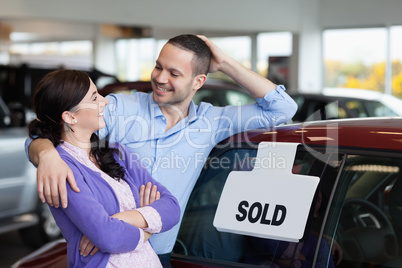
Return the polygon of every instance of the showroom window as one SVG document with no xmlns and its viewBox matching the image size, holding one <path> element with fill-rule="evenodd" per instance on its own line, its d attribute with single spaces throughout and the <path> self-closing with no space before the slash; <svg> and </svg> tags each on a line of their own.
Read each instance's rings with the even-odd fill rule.
<svg viewBox="0 0 402 268">
<path fill-rule="evenodd" d="M 237 36 L 233 37 L 222 37 L 208 38 L 213 42 L 225 53 L 244 65 L 248 68 L 251 68 L 251 38 L 248 36 Z M 231 79 L 224 74 L 219 72 L 209 74 L 209 78 L 215 79 L 226 80 L 231 81 Z"/>
<path fill-rule="evenodd" d="M 365 29 L 347 29 L 325 30 L 323 34 L 323 53 L 325 73 L 324 87 L 330 87 L 361 88 L 384 92 L 385 90 L 385 74 L 387 47 L 387 30 L 384 28 L 369 28 Z"/>
<path fill-rule="evenodd" d="M 401 51 L 402 43 L 402 26 L 394 26 L 390 28 L 390 56 L 392 64 L 392 83 L 391 81 L 392 94 L 402 99 L 402 49 Z"/>
<path fill-rule="evenodd" d="M 292 32 L 278 32 L 276 33 L 261 33 L 257 35 L 257 70 L 259 74 L 265 77 L 269 77 L 270 80 L 277 84 L 282 84 L 286 85 L 288 83 L 289 77 L 290 62 L 289 61 L 292 54 Z"/>
<path fill-rule="evenodd" d="M 48 67 L 61 66 L 69 68 L 88 69 L 92 67 L 93 62 L 92 55 L 93 51 L 92 42 L 88 40 L 82 41 L 47 42 L 17 43 L 10 45 L 10 64 L 16 64 L 25 63 L 40 67 Z"/>
<path fill-rule="evenodd" d="M 324 83 L 324 87 L 362 88 L 391 94 L 402 99 L 402 52 L 400 48 L 402 45 L 402 26 L 389 26 L 391 27 L 375 28 L 343 29 L 325 30 L 323 34 Z"/>
<path fill-rule="evenodd" d="M 133 81 L 140 80 L 145 81 L 149 80 L 157 58 L 162 47 L 169 40 L 163 39 L 158 39 L 149 38 L 147 39 L 121 39 L 116 42 L 116 49 L 118 68 L 117 73 L 118 78 L 122 81 Z M 249 36 L 242 36 L 238 37 L 209 38 L 222 49 L 226 53 L 234 58 L 249 68 L 250 68 L 251 40 Z M 210 75 L 213 78 L 227 80 L 227 77 L 220 73 L 215 73 Z"/>
<path fill-rule="evenodd" d="M 257 50 L 256 55 L 256 66 L 252 66 L 252 38 L 248 36 L 209 38 L 226 53 L 247 67 L 254 70 L 264 77 L 268 77 L 268 72 L 271 76 L 270 79 L 276 80 L 275 83 L 280 84 L 285 84 L 289 78 L 289 58 L 292 53 L 292 34 L 289 32 L 279 32 L 275 33 L 263 33 L 257 34 L 256 43 Z M 223 73 L 215 73 L 210 75 L 210 77 L 220 79 L 228 79 Z"/>
<path fill-rule="evenodd" d="M 277 68 L 271 73 L 288 73 L 288 58 L 292 52 L 292 34 L 289 32 L 280 32 L 276 33 L 261 33 L 255 36 L 257 50 L 255 62 L 252 58 L 253 37 L 249 36 L 209 37 L 210 39 L 226 53 L 241 63 L 248 68 L 255 70 L 266 78 L 268 71 L 268 62 L 274 60 L 275 62 L 272 66 Z M 117 75 L 121 81 L 133 81 L 140 80 L 144 81 L 149 80 L 150 75 L 155 64 L 156 59 L 163 46 L 167 41 L 166 39 L 143 38 L 145 39 L 121 39 L 116 41 Z M 229 80 L 231 79 L 219 72 L 208 75 L 212 79 L 216 79 Z"/>
<path fill-rule="evenodd" d="M 155 61 L 160 50 L 167 40 L 156 40 L 152 38 L 144 38 L 142 39 L 121 39 L 116 41 L 117 74 L 117 77 L 122 81 L 138 81 L 136 80 L 146 81 L 150 79 L 150 75 L 155 65 Z"/>
</svg>

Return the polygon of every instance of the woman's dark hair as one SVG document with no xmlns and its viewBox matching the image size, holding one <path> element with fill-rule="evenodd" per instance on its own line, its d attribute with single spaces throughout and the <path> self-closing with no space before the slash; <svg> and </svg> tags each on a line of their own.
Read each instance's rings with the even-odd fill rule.
<svg viewBox="0 0 402 268">
<path fill-rule="evenodd" d="M 73 70 L 67 70 L 61 69 L 49 73 L 42 78 L 36 87 L 33 98 L 33 107 L 38 119 L 33 120 L 28 127 L 29 135 L 32 139 L 41 138 L 49 139 L 55 147 L 59 144 L 63 142 L 61 138 L 61 132 L 65 124 L 62 118 L 62 112 L 71 110 L 80 103 L 89 90 L 90 84 L 90 77 L 84 72 Z M 113 155 L 120 151 L 114 148 L 110 148 L 105 140 L 102 144 L 97 135 L 94 132 L 91 137 L 91 146 L 90 155 L 95 158 L 102 171 L 103 171 L 113 178 L 124 179 L 125 169 L 119 165 Z"/>
</svg>

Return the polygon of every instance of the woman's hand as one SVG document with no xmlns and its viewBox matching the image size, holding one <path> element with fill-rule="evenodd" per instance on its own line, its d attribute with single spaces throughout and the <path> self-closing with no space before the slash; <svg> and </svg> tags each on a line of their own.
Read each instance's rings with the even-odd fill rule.
<svg viewBox="0 0 402 268">
<path fill-rule="evenodd" d="M 119 212 L 112 215 L 111 217 L 124 221 L 138 228 L 147 228 L 148 225 L 143 216 L 139 211 L 135 210 L 129 210 L 127 211 Z M 140 200 L 140 207 L 146 206 L 160 199 L 160 192 L 157 191 L 157 187 L 155 184 L 153 187 L 151 182 L 149 182 L 145 185 L 142 185 L 139 190 Z"/>
<path fill-rule="evenodd" d="M 99 250 L 98 248 L 94 246 L 88 238 L 84 235 L 82 235 L 82 239 L 81 237 L 79 248 L 80 254 L 81 255 L 85 257 L 89 255 L 95 255 Z"/>
<path fill-rule="evenodd" d="M 157 186 L 155 185 L 153 185 L 153 187 L 151 182 L 149 182 L 145 185 L 141 185 L 139 193 L 140 197 L 140 207 L 143 207 L 153 203 L 155 201 L 160 199 L 160 193 L 161 192 L 157 191 Z"/>
</svg>

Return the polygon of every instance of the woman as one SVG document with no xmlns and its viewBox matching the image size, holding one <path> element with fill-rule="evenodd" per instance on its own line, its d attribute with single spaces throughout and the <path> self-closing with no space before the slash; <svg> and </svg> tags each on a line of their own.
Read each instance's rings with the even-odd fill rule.
<svg viewBox="0 0 402 268">
<path fill-rule="evenodd" d="M 58 70 L 48 74 L 39 82 L 34 95 L 34 108 L 38 118 L 29 124 L 29 135 L 33 138 L 46 138 L 51 140 L 62 158 L 72 170 L 81 192 L 75 193 L 67 182 L 68 200 L 68 208 L 60 208 L 49 207 L 67 242 L 68 267 L 162 267 L 148 240 L 151 234 L 166 231 L 179 222 L 180 209 L 177 201 L 166 188 L 153 179 L 134 156 L 122 145 L 100 142 L 95 132 L 105 126 L 102 114 L 107 100 L 98 94 L 96 87 L 87 74 L 79 71 L 69 70 Z M 152 203 L 141 207 L 143 200 L 139 196 L 140 189 L 151 183 L 157 187 L 160 197 L 155 197 L 155 188 L 153 192 Z M 85 235 L 99 251 L 95 255 L 84 256 L 79 253 L 80 240 Z"/>
</svg>

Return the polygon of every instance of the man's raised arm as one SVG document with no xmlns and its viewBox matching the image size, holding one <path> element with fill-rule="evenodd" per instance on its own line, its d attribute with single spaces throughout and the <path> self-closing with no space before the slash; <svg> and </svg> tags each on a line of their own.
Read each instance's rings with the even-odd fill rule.
<svg viewBox="0 0 402 268">
<path fill-rule="evenodd" d="M 247 68 L 240 63 L 224 53 L 212 42 L 204 36 L 197 36 L 204 40 L 209 47 L 211 51 L 212 55 L 209 72 L 214 73 L 212 72 L 220 71 L 224 73 L 233 79 L 237 83 L 249 91 L 251 95 L 255 98 L 262 98 L 270 91 L 275 90 L 277 86 L 269 80 Z"/>
<path fill-rule="evenodd" d="M 28 150 L 30 161 L 37 166 L 37 188 L 39 196 L 42 202 L 47 201 L 50 206 L 59 207 L 61 200 L 61 205 L 65 208 L 68 204 L 67 200 L 66 181 L 67 179 L 71 187 L 76 192 L 80 191 L 77 185 L 72 172 L 68 166 L 60 157 L 57 151 L 51 142 L 46 139 L 35 139 L 30 144 Z"/>
<path fill-rule="evenodd" d="M 240 124 L 238 130 L 243 131 L 251 128 L 272 127 L 282 123 L 285 123 L 292 118 L 297 110 L 297 104 L 289 95 L 285 93 L 285 88 L 281 85 L 278 86 L 266 78 L 245 67 L 239 62 L 224 53 L 212 42 L 204 36 L 198 36 L 204 40 L 212 52 L 209 70 L 212 73 L 218 71 L 222 72 L 229 76 L 238 84 L 247 90 L 256 100 L 263 113 L 261 113 L 263 120 L 254 120 L 257 124 L 252 125 L 250 119 L 247 124 L 248 128 L 244 128 L 245 125 L 239 121 Z M 261 121 L 266 125 L 260 125 Z"/>
</svg>

